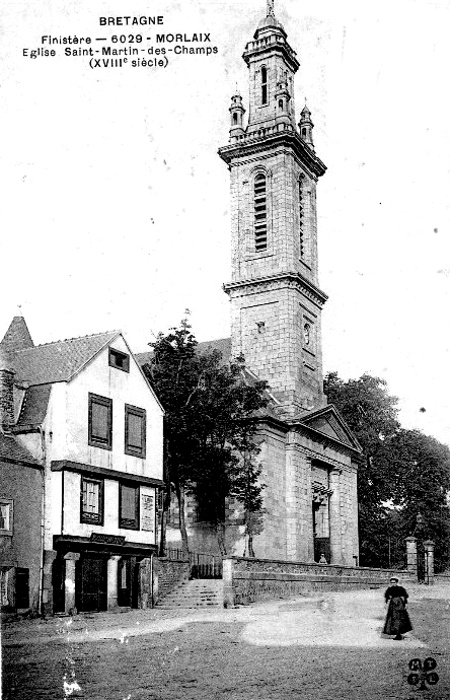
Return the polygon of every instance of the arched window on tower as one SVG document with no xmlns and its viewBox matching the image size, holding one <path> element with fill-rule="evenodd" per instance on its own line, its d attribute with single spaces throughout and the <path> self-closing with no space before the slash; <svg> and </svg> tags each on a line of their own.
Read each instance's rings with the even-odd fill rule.
<svg viewBox="0 0 450 700">
<path fill-rule="evenodd" d="M 238 121 L 238 118 L 237 113 L 233 113 L 233 124 L 236 125 L 237 125 Z"/>
<path fill-rule="evenodd" d="M 266 176 L 261 173 L 255 177 L 254 184 L 254 217 L 255 245 L 255 251 L 260 252 L 267 249 L 267 189 Z"/>
<path fill-rule="evenodd" d="M 304 221 L 305 213 L 305 203 L 304 182 L 304 178 L 300 177 L 298 184 L 299 215 L 299 240 L 300 258 L 303 259 L 305 258 L 305 219 Z"/>
<path fill-rule="evenodd" d="M 265 66 L 264 65 L 261 69 L 261 101 L 264 106 L 268 103 L 268 95 L 267 74 L 267 70 Z"/>
</svg>

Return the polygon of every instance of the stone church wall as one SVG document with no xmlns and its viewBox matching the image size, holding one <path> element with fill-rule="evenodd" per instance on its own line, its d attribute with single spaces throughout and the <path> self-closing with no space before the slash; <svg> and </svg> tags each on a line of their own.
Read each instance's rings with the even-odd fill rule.
<svg viewBox="0 0 450 700">
<path fill-rule="evenodd" d="M 387 586 L 391 575 L 397 575 L 404 582 L 415 580 L 409 572 L 403 570 L 362 568 L 281 561 L 230 557 L 223 561 L 224 606 L 245 605 L 263 600 L 286 599 L 319 591 L 324 592 Z"/>
<path fill-rule="evenodd" d="M 342 533 L 342 562 L 346 564 L 358 563 L 355 557 L 359 557 L 358 522 L 357 489 L 357 472 L 344 467 L 340 476 L 341 519 Z"/>
<path fill-rule="evenodd" d="M 261 483 L 266 484 L 266 488 L 263 491 L 263 507 L 266 512 L 264 518 L 264 527 L 261 533 L 254 538 L 254 549 L 257 556 L 263 552 L 265 556 L 277 558 L 287 558 L 286 544 L 287 538 L 286 505 L 286 480 L 287 476 L 285 470 L 285 435 L 267 427 L 261 430 L 261 436 L 265 439 L 261 445 L 261 452 L 258 458 L 264 468 L 261 477 Z"/>
</svg>

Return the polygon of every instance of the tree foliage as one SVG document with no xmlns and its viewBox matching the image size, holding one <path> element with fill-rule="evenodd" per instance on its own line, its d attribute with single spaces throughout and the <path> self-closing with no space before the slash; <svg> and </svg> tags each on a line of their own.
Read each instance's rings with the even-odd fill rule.
<svg viewBox="0 0 450 700">
<path fill-rule="evenodd" d="M 386 509 L 382 504 L 390 499 L 392 486 L 389 476 L 389 453 L 388 442 L 400 428 L 397 411 L 397 399 L 388 394 L 386 382 L 382 379 L 365 374 L 357 380 L 342 381 L 336 372 L 327 375 L 324 382 L 324 389 L 329 401 L 337 407 L 363 449 L 363 457 L 358 469 L 359 532 L 360 536 L 360 563 L 364 565 L 381 566 L 380 551 L 380 538 L 383 538 L 386 521 Z"/>
<path fill-rule="evenodd" d="M 358 379 L 345 382 L 335 372 L 327 375 L 324 386 L 329 402 L 335 404 L 362 446 L 363 458 L 358 470 L 359 525 L 360 531 L 360 561 L 362 565 L 382 566 L 397 563 L 404 548 L 404 538 L 414 533 L 418 513 L 424 517 L 424 530 L 421 534 L 435 541 L 436 568 L 441 569 L 448 565 L 449 511 L 447 504 L 447 494 L 450 490 L 450 453 L 448 447 L 421 432 L 402 428 L 398 419 L 397 399 L 389 395 L 386 382 L 382 379 L 365 374 Z"/>
<path fill-rule="evenodd" d="M 188 551 L 189 547 L 187 530 L 184 515 L 185 494 L 193 493 L 203 512 L 208 512 L 208 518 L 216 529 L 221 550 L 225 554 L 225 499 L 234 499 L 242 504 L 245 514 L 262 510 L 262 485 L 259 480 L 260 470 L 257 460 L 259 449 L 256 439 L 255 413 L 266 405 L 265 382 L 255 381 L 246 374 L 244 358 L 241 357 L 224 364 L 220 351 L 212 350 L 200 353 L 189 323 L 185 318 L 178 328 L 172 328 L 167 335 L 160 333 L 152 345 L 153 353 L 151 361 L 144 369 L 165 409 L 165 469 L 166 481 L 174 490 L 178 500 L 183 548 Z"/>
</svg>

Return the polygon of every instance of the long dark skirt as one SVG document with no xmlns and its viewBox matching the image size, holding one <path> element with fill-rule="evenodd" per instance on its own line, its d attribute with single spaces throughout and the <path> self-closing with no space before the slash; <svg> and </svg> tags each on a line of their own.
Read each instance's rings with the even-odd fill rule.
<svg viewBox="0 0 450 700">
<path fill-rule="evenodd" d="M 395 597 L 390 599 L 388 610 L 383 631 L 384 634 L 391 635 L 395 635 L 404 634 L 412 630 L 412 627 L 409 616 L 402 598 L 398 597 Z"/>
</svg>

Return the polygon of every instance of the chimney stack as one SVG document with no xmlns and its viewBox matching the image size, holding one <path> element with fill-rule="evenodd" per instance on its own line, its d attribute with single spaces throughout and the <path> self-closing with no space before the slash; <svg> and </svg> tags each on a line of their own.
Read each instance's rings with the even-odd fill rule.
<svg viewBox="0 0 450 700">
<path fill-rule="evenodd" d="M 14 382 L 14 371 L 11 367 L 6 355 L 0 348 L 0 431 L 4 432 L 8 432 L 15 422 L 14 409 L 14 396 L 13 392 Z"/>
</svg>

